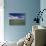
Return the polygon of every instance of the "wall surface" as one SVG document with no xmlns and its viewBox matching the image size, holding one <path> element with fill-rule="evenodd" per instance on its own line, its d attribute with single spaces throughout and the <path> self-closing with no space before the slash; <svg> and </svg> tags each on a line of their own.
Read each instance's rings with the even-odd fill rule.
<svg viewBox="0 0 46 46">
<path fill-rule="evenodd" d="M 5 40 L 10 41 L 17 41 L 21 38 L 25 36 L 28 32 L 32 30 L 32 24 L 34 24 L 33 21 L 34 17 L 38 16 L 34 13 L 38 11 L 39 11 L 40 7 L 40 0 L 4 0 L 4 32 L 5 38 L 4 36 Z M 15 13 L 20 12 L 24 12 L 26 15 L 25 14 L 26 18 L 26 25 L 20 26 L 14 25 L 16 26 L 11 26 L 9 25 L 9 21 L 8 17 L 10 12 L 14 12 Z"/>
<path fill-rule="evenodd" d="M 46 26 L 46 10 L 43 12 L 42 18 L 43 16 L 43 23 L 41 20 L 40 25 Z M 40 7 L 41 11 L 44 9 L 46 9 L 46 4 L 46 0 L 41 0 L 40 3 Z"/>
<path fill-rule="evenodd" d="M 3 5 L 4 7 L 3 3 L 4 5 L 3 0 L 0 0 L 0 42 L 3 42 L 4 40 L 4 10 Z"/>
</svg>

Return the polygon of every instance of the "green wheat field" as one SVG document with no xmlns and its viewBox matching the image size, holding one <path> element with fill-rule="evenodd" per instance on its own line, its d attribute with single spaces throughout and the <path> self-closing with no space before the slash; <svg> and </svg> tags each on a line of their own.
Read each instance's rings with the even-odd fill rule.
<svg viewBox="0 0 46 46">
<path fill-rule="evenodd" d="M 25 25 L 25 20 L 21 20 L 15 19 L 10 19 L 9 22 L 10 25 Z"/>
</svg>

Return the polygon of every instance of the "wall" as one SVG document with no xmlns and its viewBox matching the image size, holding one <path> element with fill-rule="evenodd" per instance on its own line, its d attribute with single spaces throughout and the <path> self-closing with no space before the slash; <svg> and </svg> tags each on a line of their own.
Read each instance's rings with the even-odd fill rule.
<svg viewBox="0 0 46 46">
<path fill-rule="evenodd" d="M 3 0 L 0 0 L 0 42 L 3 42 L 4 41 L 4 8 L 3 7 L 4 5 L 3 5 Z M 1 44 L 1 43 L 0 43 Z M 1 46 L 1 45 L 0 45 Z"/>
<path fill-rule="evenodd" d="M 40 3 L 40 7 L 41 11 L 44 9 L 46 9 L 46 0 L 41 0 Z M 42 16 L 44 20 L 43 19 L 43 23 L 41 20 L 40 25 L 46 26 L 46 19 L 45 21 L 46 17 L 46 11 L 44 11 Z"/>
<path fill-rule="evenodd" d="M 4 37 L 5 35 L 4 39 L 8 41 L 17 41 L 21 38 L 25 36 L 28 32 L 32 30 L 32 24 L 34 24 L 33 21 L 34 17 L 38 16 L 34 13 L 38 11 L 39 11 L 40 7 L 40 0 L 4 0 Z M 8 18 L 9 14 L 7 14 L 11 12 L 22 12 L 26 13 L 26 25 L 22 26 L 16 26 L 18 25 L 12 26 L 10 26 L 9 23 L 9 19 Z"/>
</svg>

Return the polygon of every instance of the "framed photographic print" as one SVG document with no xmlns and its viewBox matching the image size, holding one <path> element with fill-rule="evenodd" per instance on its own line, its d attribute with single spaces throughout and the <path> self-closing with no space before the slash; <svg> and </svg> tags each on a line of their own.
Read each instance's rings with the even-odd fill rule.
<svg viewBox="0 0 46 46">
<path fill-rule="evenodd" d="M 25 13 L 9 13 L 9 24 L 12 25 L 25 25 Z"/>
</svg>

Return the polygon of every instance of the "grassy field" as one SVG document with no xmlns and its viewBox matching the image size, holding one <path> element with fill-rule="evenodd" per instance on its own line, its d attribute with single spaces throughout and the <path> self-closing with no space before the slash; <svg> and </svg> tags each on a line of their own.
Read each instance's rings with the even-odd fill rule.
<svg viewBox="0 0 46 46">
<path fill-rule="evenodd" d="M 25 25 L 25 20 L 21 20 L 15 19 L 10 19 L 9 22 L 10 25 Z"/>
</svg>

